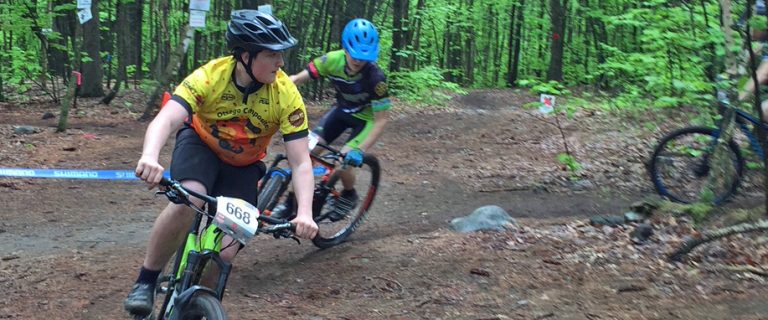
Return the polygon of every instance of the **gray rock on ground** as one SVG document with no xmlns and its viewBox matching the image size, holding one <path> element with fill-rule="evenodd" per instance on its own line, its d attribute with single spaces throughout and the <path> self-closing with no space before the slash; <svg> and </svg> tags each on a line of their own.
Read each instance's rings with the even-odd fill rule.
<svg viewBox="0 0 768 320">
<path fill-rule="evenodd" d="M 29 126 L 13 126 L 13 130 L 14 134 L 22 135 L 29 134 L 33 134 L 37 133 L 42 132 L 42 129 L 37 127 Z"/>
<path fill-rule="evenodd" d="M 487 205 L 479 208 L 466 217 L 459 217 L 452 220 L 451 224 L 454 230 L 461 232 L 471 232 L 481 230 L 492 230 L 501 231 L 506 229 L 511 226 L 517 227 L 518 225 L 515 219 L 510 216 L 503 208 L 495 205 Z"/>
</svg>

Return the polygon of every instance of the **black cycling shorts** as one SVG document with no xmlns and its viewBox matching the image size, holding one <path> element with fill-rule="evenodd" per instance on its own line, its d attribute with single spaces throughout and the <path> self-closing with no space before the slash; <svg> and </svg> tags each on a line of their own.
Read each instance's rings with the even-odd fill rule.
<svg viewBox="0 0 768 320">
<path fill-rule="evenodd" d="M 373 126 L 373 121 L 367 121 L 359 118 L 349 113 L 345 112 L 340 107 L 335 107 L 322 117 L 317 127 L 313 128 L 313 132 L 322 138 L 326 143 L 330 144 L 340 136 L 346 129 L 352 129 L 349 137 L 345 143 L 351 148 L 355 148 L 366 138 Z"/>
<path fill-rule="evenodd" d="M 260 161 L 250 165 L 241 167 L 232 166 L 220 160 L 212 150 L 205 144 L 191 127 L 186 126 L 178 131 L 170 169 L 172 178 L 179 181 L 188 180 L 194 180 L 203 184 L 207 191 L 208 195 L 233 197 L 243 199 L 256 206 L 257 192 L 257 183 L 264 174 L 266 170 L 264 163 Z"/>
</svg>

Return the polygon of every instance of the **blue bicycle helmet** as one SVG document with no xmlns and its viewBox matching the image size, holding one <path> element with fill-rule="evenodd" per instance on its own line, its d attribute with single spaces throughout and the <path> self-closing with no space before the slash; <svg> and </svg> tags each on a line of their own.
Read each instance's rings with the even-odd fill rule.
<svg viewBox="0 0 768 320">
<path fill-rule="evenodd" d="M 358 18 L 349 22 L 345 27 L 342 33 L 342 47 L 347 50 L 352 58 L 358 60 L 373 62 L 377 60 L 379 51 L 379 40 L 378 33 L 374 25 L 369 20 Z"/>
</svg>

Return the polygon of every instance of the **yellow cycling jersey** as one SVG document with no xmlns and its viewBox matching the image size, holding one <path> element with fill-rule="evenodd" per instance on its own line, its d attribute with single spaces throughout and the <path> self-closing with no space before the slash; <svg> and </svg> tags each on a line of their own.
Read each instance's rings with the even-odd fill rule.
<svg viewBox="0 0 768 320">
<path fill-rule="evenodd" d="M 185 79 L 174 91 L 174 100 L 180 102 L 192 114 L 191 125 L 204 142 L 226 163 L 235 166 L 244 166 L 252 164 L 264 158 L 271 138 L 279 128 L 285 141 L 306 137 L 308 133 L 308 121 L 304 103 L 295 85 L 282 70 L 278 70 L 275 82 L 264 85 L 248 97 L 247 103 L 243 103 L 243 94 L 234 84 L 233 73 L 236 63 L 235 59 L 230 56 L 213 60 L 197 69 Z"/>
</svg>

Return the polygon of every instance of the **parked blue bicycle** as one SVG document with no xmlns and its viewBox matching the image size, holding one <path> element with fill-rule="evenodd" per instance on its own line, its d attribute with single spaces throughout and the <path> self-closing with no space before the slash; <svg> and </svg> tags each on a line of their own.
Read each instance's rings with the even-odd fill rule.
<svg viewBox="0 0 768 320">
<path fill-rule="evenodd" d="M 710 173 L 713 168 L 712 156 L 721 136 L 724 121 L 718 121 L 716 128 L 700 126 L 692 126 L 677 130 L 663 137 L 653 152 L 649 166 L 650 177 L 657 192 L 672 201 L 681 203 L 708 202 L 719 205 L 731 198 L 737 190 L 743 178 L 745 165 L 745 155 L 734 138 L 728 139 L 723 155 L 727 161 L 720 161 L 716 179 L 710 178 Z M 763 160 L 764 152 L 754 132 L 758 125 L 768 131 L 768 124 L 762 122 L 747 112 L 729 105 L 725 95 L 722 91 L 717 93 L 721 112 L 726 108 L 733 108 L 736 127 L 746 138 L 753 155 Z M 734 128 L 734 135 L 738 131 Z"/>
</svg>

